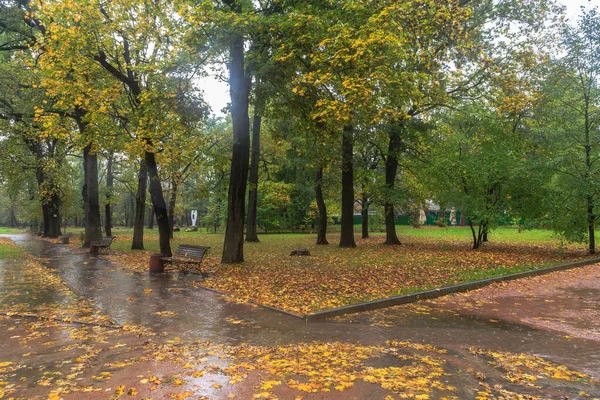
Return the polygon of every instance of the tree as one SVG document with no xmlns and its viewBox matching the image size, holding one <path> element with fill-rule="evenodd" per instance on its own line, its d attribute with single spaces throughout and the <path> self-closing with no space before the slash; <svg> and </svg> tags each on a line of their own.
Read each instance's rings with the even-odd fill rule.
<svg viewBox="0 0 600 400">
<path fill-rule="evenodd" d="M 555 175 L 548 187 L 553 196 L 550 204 L 551 226 L 568 239 L 588 243 L 588 250 L 590 254 L 596 253 L 595 238 L 595 230 L 598 220 L 598 205 L 600 201 L 600 167 L 598 155 L 600 144 L 600 18 L 597 8 L 584 8 L 575 26 L 564 26 L 560 47 L 564 55 L 555 60 L 545 85 L 545 102 L 542 107 L 547 120 L 551 123 L 551 128 L 541 130 L 545 135 L 545 151 L 553 156 L 545 163 Z"/>
<path fill-rule="evenodd" d="M 522 174 L 528 167 L 527 157 L 528 141 L 521 128 L 521 123 L 514 124 L 514 120 L 502 117 L 499 111 L 479 103 L 473 103 L 464 107 L 459 111 L 447 113 L 444 123 L 440 124 L 434 133 L 436 141 L 427 154 L 429 182 L 440 204 L 449 204 L 462 210 L 472 231 L 473 249 L 479 249 L 486 234 L 497 223 L 505 219 L 513 212 L 512 203 L 512 195 L 533 189 L 533 174 Z"/>
<path fill-rule="evenodd" d="M 228 196 L 228 214 L 224 245 L 221 262 L 227 264 L 243 262 L 243 238 L 245 218 L 245 201 L 248 171 L 250 138 L 249 137 L 249 79 L 246 73 L 244 58 L 244 38 L 241 32 L 233 32 L 229 46 L 229 80 L 231 100 L 231 112 L 233 127 L 233 144 Z M 233 14 L 239 17 L 243 12 L 243 3 L 232 0 L 225 0 L 225 4 Z"/>
<path fill-rule="evenodd" d="M 33 160 L 20 151 L 11 153 L 10 148 L 14 151 L 16 147 L 6 147 L 8 160 L 18 154 L 25 157 L 19 160 L 26 168 L 34 171 L 38 186 L 37 196 L 41 204 L 43 223 L 43 234 L 47 237 L 58 237 L 61 233 L 62 180 L 61 167 L 64 160 L 66 149 L 64 142 L 65 136 L 64 122 L 59 116 L 57 121 L 46 123 L 40 121 L 41 116 L 51 117 L 46 112 L 51 108 L 52 102 L 39 87 L 40 82 L 32 67 L 32 49 L 37 43 L 38 35 L 45 33 L 45 27 L 37 20 L 30 17 L 25 4 L 21 2 L 3 2 L 0 6 L 1 13 L 0 28 L 0 80 L 3 96 L 0 100 L 0 119 L 3 123 L 2 130 L 8 137 L 7 143 L 11 142 L 16 146 L 26 146 Z M 58 132 L 53 130 L 53 126 L 59 126 Z"/>
<path fill-rule="evenodd" d="M 62 57 L 54 57 L 53 61 L 63 61 L 67 72 L 72 66 L 90 65 L 111 82 L 121 86 L 120 101 L 114 103 L 118 120 L 131 140 L 127 149 L 130 154 L 139 157 L 140 166 L 138 196 L 137 226 L 143 225 L 143 212 L 145 191 L 143 187 L 149 178 L 149 190 L 159 229 L 160 253 L 171 255 L 170 241 L 171 231 L 167 207 L 162 188 L 157 158 L 163 147 L 177 142 L 181 126 L 177 105 L 177 94 L 173 89 L 172 80 L 185 49 L 181 42 L 183 38 L 180 29 L 184 29 L 184 21 L 175 21 L 176 11 L 172 2 L 155 2 L 150 5 L 144 2 L 95 4 L 81 1 L 76 3 L 60 3 L 50 2 L 41 7 L 37 15 L 46 22 L 50 36 L 45 39 L 45 45 Z"/>
</svg>

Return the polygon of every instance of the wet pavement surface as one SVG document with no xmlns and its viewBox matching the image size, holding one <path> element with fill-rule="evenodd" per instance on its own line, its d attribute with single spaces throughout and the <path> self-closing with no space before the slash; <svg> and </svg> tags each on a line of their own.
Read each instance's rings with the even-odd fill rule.
<svg viewBox="0 0 600 400">
<path fill-rule="evenodd" d="M 81 298 L 89 300 L 100 312 L 116 325 L 142 325 L 169 339 L 185 341 L 209 341 L 222 345 L 234 346 L 244 344 L 260 346 L 283 346 L 317 341 L 349 343 L 367 346 L 380 346 L 391 340 L 429 344 L 448 350 L 456 365 L 469 369 L 478 364 L 467 349 L 475 347 L 541 356 L 545 359 L 586 373 L 600 379 L 600 347 L 598 341 L 569 337 L 553 330 L 537 329 L 517 322 L 515 318 L 491 320 L 487 316 L 466 311 L 452 312 L 447 306 L 431 304 L 422 312 L 400 307 L 377 312 L 386 323 L 373 323 L 373 319 L 367 314 L 334 321 L 308 322 L 258 306 L 229 302 L 220 295 L 202 288 L 191 279 L 178 280 L 175 275 L 161 274 L 138 274 L 125 271 L 102 256 L 93 257 L 85 252 L 75 252 L 68 247 L 24 235 L 5 235 L 36 258 L 42 265 L 58 274 L 71 291 Z M 53 296 L 50 289 L 47 293 L 25 293 L 20 295 L 29 296 L 32 310 L 41 304 L 61 305 L 65 300 L 63 295 Z M 8 306 L 11 280 L 17 279 L 0 265 L 0 306 Z M 353 392 L 337 398 L 384 398 L 383 393 L 371 392 L 360 384 L 355 387 Z M 597 297 L 599 293 L 585 289 L 575 289 L 569 297 Z M 325 393 L 312 398 L 334 398 Z M 253 397 L 242 389 L 242 398 Z M 598 305 L 585 303 L 588 308 Z M 2 353 L 9 352 L 0 346 Z"/>
</svg>

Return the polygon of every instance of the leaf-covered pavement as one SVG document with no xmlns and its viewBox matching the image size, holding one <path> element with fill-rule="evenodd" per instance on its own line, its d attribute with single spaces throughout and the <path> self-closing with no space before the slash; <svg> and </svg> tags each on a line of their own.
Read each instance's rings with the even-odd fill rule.
<svg viewBox="0 0 600 400">
<path fill-rule="evenodd" d="M 2 277 L 8 270 L 13 277 L 10 290 L 11 310 L 42 317 L 55 306 L 54 319 L 38 319 L 13 316 L 0 318 L 0 398 L 100 399 L 111 398 L 255 398 L 304 399 L 321 398 L 441 399 L 486 398 L 525 399 L 598 396 L 596 382 L 589 376 L 536 356 L 507 352 L 500 349 L 457 347 L 447 348 L 403 340 L 396 331 L 395 338 L 368 345 L 352 341 L 299 341 L 287 344 L 256 345 L 246 344 L 233 345 L 204 341 L 188 341 L 141 326 L 110 327 L 111 320 L 84 299 L 79 299 L 53 271 L 28 257 L 2 261 Z M 251 321 L 228 316 L 227 324 L 248 326 L 259 335 L 262 328 Z M 154 292 L 143 290 L 135 302 L 146 302 Z M 166 314 L 162 318 L 177 319 L 179 314 Z M 31 270 L 37 278 L 27 277 L 25 270 Z M 62 311 L 59 304 L 72 304 Z M 19 274 L 27 278 L 18 283 Z M 36 296 L 46 290 L 48 296 Z M 0 288 L 3 300 L 5 292 Z"/>
<path fill-rule="evenodd" d="M 184 242 L 214 246 L 203 266 L 213 273 L 202 285 L 226 293 L 231 300 L 261 304 L 298 314 L 305 314 L 436 287 L 465 282 L 537 268 L 549 265 L 590 258 L 580 247 L 557 248 L 556 242 L 501 241 L 489 243 L 480 250 L 472 251 L 464 237 L 410 237 L 400 246 L 384 246 L 381 237 L 357 240 L 357 249 L 341 249 L 335 246 L 317 246 L 312 243 L 313 238 L 307 235 L 268 237 L 258 244 L 245 244 L 245 264 L 229 266 L 219 264 L 221 247 L 219 235 L 184 236 L 174 241 L 173 246 Z M 124 251 L 124 246 L 117 245 L 109 257 L 132 271 L 147 272 L 150 253 Z M 289 249 L 308 248 L 312 257 L 289 257 Z M 129 236 L 119 236 L 119 243 L 126 244 L 130 243 Z"/>
</svg>

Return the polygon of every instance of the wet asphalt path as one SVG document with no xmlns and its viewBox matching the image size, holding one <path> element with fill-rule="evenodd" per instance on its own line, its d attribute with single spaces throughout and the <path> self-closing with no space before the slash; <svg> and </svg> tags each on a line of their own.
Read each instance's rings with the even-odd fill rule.
<svg viewBox="0 0 600 400">
<path fill-rule="evenodd" d="M 63 245 L 55 244 L 26 235 L 2 235 L 10 238 L 32 255 L 41 259 L 42 264 L 58 273 L 73 291 L 90 301 L 117 324 L 140 324 L 183 340 L 208 340 L 225 344 L 250 343 L 260 345 L 278 345 L 315 341 L 340 341 L 374 345 L 382 344 L 387 340 L 405 340 L 431 344 L 451 350 L 457 357 L 465 353 L 470 345 L 489 349 L 540 355 L 554 362 L 566 365 L 600 378 L 600 347 L 597 342 L 564 337 L 554 331 L 536 330 L 522 325 L 487 321 L 471 315 L 454 315 L 443 311 L 420 315 L 404 312 L 400 306 L 389 310 L 389 319 L 393 320 L 393 326 L 372 326 L 366 323 L 314 322 L 310 323 L 257 306 L 229 302 L 216 293 L 194 286 L 193 282 L 181 280 L 167 274 L 135 274 L 123 270 L 103 256 L 93 257 L 84 252 L 75 252 Z M 242 319 L 244 324 L 231 323 Z"/>
</svg>

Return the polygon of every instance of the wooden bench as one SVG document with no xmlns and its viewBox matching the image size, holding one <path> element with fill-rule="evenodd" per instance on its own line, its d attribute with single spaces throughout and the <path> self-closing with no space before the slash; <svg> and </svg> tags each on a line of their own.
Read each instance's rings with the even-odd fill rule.
<svg viewBox="0 0 600 400">
<path fill-rule="evenodd" d="M 200 265 L 204 257 L 208 254 L 210 247 L 208 246 L 200 246 L 185 244 L 180 244 L 178 247 L 172 257 L 161 257 L 161 261 L 165 264 L 173 264 L 181 276 L 192 272 L 200 274 L 204 277 L 208 276 L 208 273 L 202 270 Z"/>
<path fill-rule="evenodd" d="M 110 236 L 106 236 L 100 241 L 94 241 L 90 243 L 90 254 L 93 255 L 98 255 L 100 250 L 100 249 L 109 248 L 112 243 L 114 239 L 114 237 Z"/>
</svg>

